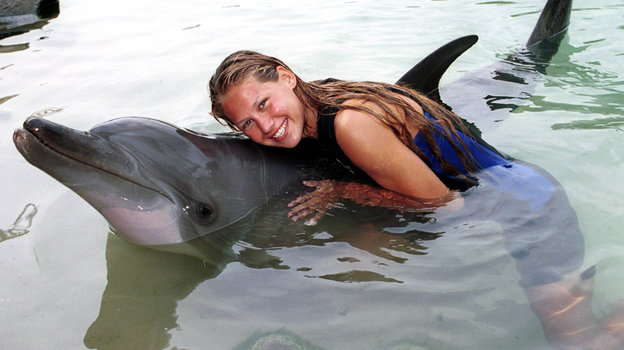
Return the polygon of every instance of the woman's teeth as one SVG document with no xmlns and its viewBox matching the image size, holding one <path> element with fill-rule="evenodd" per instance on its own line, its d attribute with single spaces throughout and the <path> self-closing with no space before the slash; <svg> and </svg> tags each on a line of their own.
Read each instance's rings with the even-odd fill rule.
<svg viewBox="0 0 624 350">
<path fill-rule="evenodd" d="M 280 127 L 277 131 L 272 137 L 272 138 L 277 139 L 281 138 L 285 133 L 287 124 L 287 119 Z"/>
</svg>

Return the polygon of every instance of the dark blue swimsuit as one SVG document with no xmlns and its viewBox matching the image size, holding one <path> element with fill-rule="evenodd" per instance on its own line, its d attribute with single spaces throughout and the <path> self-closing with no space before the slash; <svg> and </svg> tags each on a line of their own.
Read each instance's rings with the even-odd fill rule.
<svg viewBox="0 0 624 350">
<path fill-rule="evenodd" d="M 539 211 L 550 198 L 555 186 L 540 173 L 536 171 L 505 158 L 457 129 L 458 136 L 466 145 L 472 156 L 480 168 L 485 170 L 496 178 L 495 186 L 498 191 L 508 194 L 528 204 L 533 212 Z M 457 153 L 449 141 L 438 133 L 433 133 L 434 140 L 440 151 L 442 157 L 449 162 L 465 176 L 471 176 L 462 163 Z M 423 137 L 419 132 L 414 139 L 414 143 L 429 159 L 430 167 L 437 176 L 443 180 L 447 178 L 456 180 L 456 177 L 444 172 L 440 163 Z M 442 132 L 442 127 L 434 123 L 435 128 Z M 434 120 L 429 114 L 424 113 L 428 118 Z M 457 142 L 457 138 L 453 137 L 453 141 Z"/>
</svg>

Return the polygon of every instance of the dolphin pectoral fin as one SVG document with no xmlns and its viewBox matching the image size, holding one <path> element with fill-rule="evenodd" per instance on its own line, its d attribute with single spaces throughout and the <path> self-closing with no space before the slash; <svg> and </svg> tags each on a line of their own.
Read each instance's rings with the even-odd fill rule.
<svg viewBox="0 0 624 350">
<path fill-rule="evenodd" d="M 478 36 L 474 35 L 469 35 L 454 40 L 442 46 L 423 59 L 400 78 L 397 83 L 421 92 L 438 102 L 442 102 L 439 93 L 439 83 L 442 76 L 448 68 L 457 58 L 478 41 Z"/>
<path fill-rule="evenodd" d="M 559 45 L 567 30 L 569 23 L 572 4 L 572 0 L 549 0 L 546 4 L 525 46 L 537 56 L 547 61 L 557 52 Z"/>
</svg>

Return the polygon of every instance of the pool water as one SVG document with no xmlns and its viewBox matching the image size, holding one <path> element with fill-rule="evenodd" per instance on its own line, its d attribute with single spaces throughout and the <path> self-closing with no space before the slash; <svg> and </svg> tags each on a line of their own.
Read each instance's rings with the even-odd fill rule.
<svg viewBox="0 0 624 350">
<path fill-rule="evenodd" d="M 477 216 L 438 234 L 408 238 L 378 232 L 304 229 L 284 222 L 281 217 L 261 219 L 234 248 L 243 262 L 231 262 L 222 270 L 191 257 L 160 252 L 129 244 L 112 235 L 105 220 L 82 199 L 24 160 L 13 145 L 11 134 L 29 115 L 40 115 L 84 131 L 99 123 L 119 116 L 148 116 L 204 132 L 225 130 L 210 117 L 207 81 L 218 64 L 227 54 L 239 49 L 253 49 L 280 57 L 305 79 L 336 78 L 393 82 L 422 58 L 445 42 L 467 34 L 479 34 L 479 42 L 451 66 L 442 84 L 501 59 L 525 43 L 545 1 L 298 1 L 127 1 L 87 2 L 62 0 L 60 15 L 41 28 L 0 40 L 0 150 L 3 161 L 0 215 L 0 344 L 2 348 L 131 349 L 244 349 L 279 342 L 312 349 L 548 349 L 539 320 L 530 310 L 511 256 L 507 253 L 499 223 Z M 483 138 L 503 152 L 545 168 L 564 186 L 585 236 L 585 267 L 597 266 L 593 304 L 596 315 L 606 315 L 623 296 L 624 237 L 621 224 L 624 217 L 624 133 L 624 48 L 621 44 L 623 4 L 620 0 L 576 1 L 567 35 L 533 96 L 493 127 L 483 127 Z"/>
</svg>

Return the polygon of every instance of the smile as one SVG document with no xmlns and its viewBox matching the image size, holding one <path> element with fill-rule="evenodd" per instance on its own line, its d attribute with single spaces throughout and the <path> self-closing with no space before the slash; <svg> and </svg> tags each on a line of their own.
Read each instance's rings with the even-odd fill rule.
<svg viewBox="0 0 624 350">
<path fill-rule="evenodd" d="M 287 118 L 281 126 L 280 126 L 276 132 L 272 137 L 272 138 L 276 140 L 281 141 L 280 139 L 284 137 L 286 133 L 286 129 L 288 122 Z"/>
</svg>

